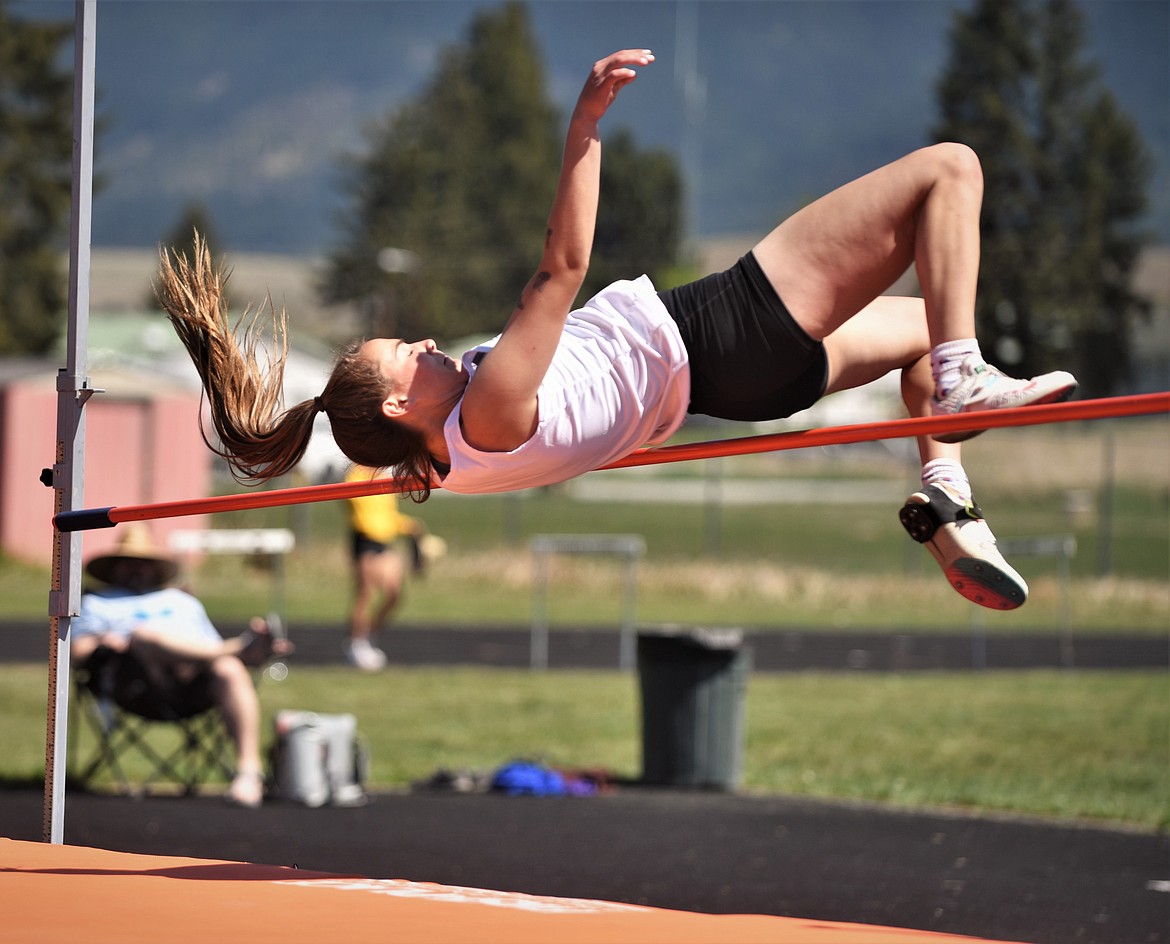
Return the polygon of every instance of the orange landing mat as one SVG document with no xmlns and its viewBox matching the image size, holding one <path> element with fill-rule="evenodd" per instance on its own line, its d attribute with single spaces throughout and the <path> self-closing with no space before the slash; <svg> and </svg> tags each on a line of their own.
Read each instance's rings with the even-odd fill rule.
<svg viewBox="0 0 1170 944">
<path fill-rule="evenodd" d="M 268 944 L 349 944 L 418 942 L 422 944 L 618 944 L 936 944 L 977 941 L 973 938 L 919 931 L 761 915 L 708 915 L 596 901 L 565 899 L 383 879 L 372 879 L 234 862 L 126 854 L 88 848 L 0 839 L 0 938 L 13 944 L 155 944 Z"/>
</svg>

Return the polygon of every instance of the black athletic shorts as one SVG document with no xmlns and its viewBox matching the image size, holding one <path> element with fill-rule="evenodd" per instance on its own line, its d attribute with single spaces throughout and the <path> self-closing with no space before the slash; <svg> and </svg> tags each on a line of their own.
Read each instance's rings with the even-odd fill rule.
<svg viewBox="0 0 1170 944">
<path fill-rule="evenodd" d="M 380 554 L 385 552 L 389 549 L 389 545 L 383 542 L 376 541 L 357 531 L 351 531 L 351 551 L 353 560 L 357 561 L 363 554 Z"/>
<path fill-rule="evenodd" d="M 795 321 L 750 251 L 728 270 L 658 293 L 680 330 L 690 360 L 691 396 L 689 412 L 734 420 L 759 421 L 782 418 L 808 408 L 823 395 L 827 381 L 827 359 L 823 344 L 810 338 Z"/>
</svg>

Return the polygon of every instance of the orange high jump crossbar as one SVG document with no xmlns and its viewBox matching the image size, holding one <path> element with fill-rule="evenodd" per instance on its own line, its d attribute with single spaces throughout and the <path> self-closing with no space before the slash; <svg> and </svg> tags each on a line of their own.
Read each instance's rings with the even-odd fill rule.
<svg viewBox="0 0 1170 944">
<path fill-rule="evenodd" d="M 641 449 L 597 471 L 708 458 L 759 453 L 951 432 L 1111 418 L 1170 412 L 1170 391 L 1164 392 L 1052 404 L 948 416 L 907 418 L 873 423 L 795 431 L 724 440 Z M 365 482 L 337 483 L 150 504 L 76 510 L 57 513 L 52 521 L 59 531 L 66 532 L 111 527 L 123 522 L 184 516 L 343 499 L 381 493 L 396 493 L 406 490 L 399 479 L 383 478 Z"/>
</svg>

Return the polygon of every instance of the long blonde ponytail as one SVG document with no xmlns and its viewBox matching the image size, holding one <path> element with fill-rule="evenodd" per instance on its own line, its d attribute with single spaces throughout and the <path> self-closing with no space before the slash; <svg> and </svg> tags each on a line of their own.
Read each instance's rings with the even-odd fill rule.
<svg viewBox="0 0 1170 944">
<path fill-rule="evenodd" d="M 160 278 L 154 289 L 201 377 L 218 443 L 212 441 L 205 429 L 200 429 L 210 449 L 227 461 L 237 479 L 265 481 L 290 471 L 304 455 L 312 434 L 314 415 L 322 408 L 320 399 L 306 400 L 282 412 L 282 391 L 287 345 L 285 312 L 277 312 L 269 299 L 267 305 L 271 319 L 271 332 L 261 331 L 260 318 L 265 306 L 244 312 L 235 326 L 230 325 L 224 288 L 229 274 L 213 266 L 205 240 L 196 232 L 193 261 L 178 252 L 160 249 Z M 259 349 L 270 332 L 272 345 L 262 366 Z M 244 325 L 243 340 L 237 341 L 236 332 Z"/>
<path fill-rule="evenodd" d="M 227 461 L 238 481 L 265 481 L 291 471 L 302 458 L 309 443 L 316 413 L 325 412 L 331 422 L 334 440 L 345 455 L 358 464 L 377 469 L 392 469 L 403 481 L 413 500 L 424 501 L 430 493 L 434 466 L 421 434 L 384 416 L 380 408 L 388 386 L 375 364 L 360 356 L 362 341 L 355 340 L 341 349 L 323 393 L 282 411 L 283 376 L 288 349 L 285 312 L 277 312 L 269 299 L 266 306 L 244 312 L 236 326 L 230 325 L 224 289 L 228 274 L 213 266 L 206 243 L 196 232 L 193 262 L 179 252 L 160 250 L 160 272 L 156 293 L 200 374 L 218 441 L 213 442 L 205 429 L 200 428 L 207 446 Z M 263 332 L 259 318 L 267 306 L 271 320 L 271 332 Z M 264 357 L 259 351 L 266 343 L 271 348 Z M 235 335 L 244 324 L 242 341 Z"/>
</svg>

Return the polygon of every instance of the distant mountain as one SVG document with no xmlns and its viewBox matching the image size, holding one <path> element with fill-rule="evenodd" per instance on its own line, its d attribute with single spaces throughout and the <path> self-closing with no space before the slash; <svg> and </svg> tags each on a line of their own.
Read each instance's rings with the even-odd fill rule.
<svg viewBox="0 0 1170 944">
<path fill-rule="evenodd" d="M 208 207 L 225 244 L 233 250 L 316 256 L 337 241 L 336 216 L 347 210 L 341 190 L 342 157 L 362 150 L 364 128 L 413 95 L 430 79 L 442 48 L 462 39 L 474 11 L 494 5 L 461 0 L 440 3 L 316 0 L 294 3 L 124 0 L 98 3 L 97 80 L 103 122 L 97 164 L 104 186 L 94 200 L 93 238 L 96 246 L 153 246 L 193 200 Z M 632 127 L 640 144 L 677 153 L 690 182 L 690 224 L 699 235 L 763 231 L 808 199 L 924 143 L 935 116 L 934 83 L 946 59 L 950 18 L 967 0 L 842 0 L 832 3 L 794 2 L 610 3 L 540 0 L 529 5 L 547 69 L 549 94 L 567 112 L 593 59 L 617 48 L 639 44 L 655 50 L 659 60 L 625 93 L 607 122 Z M 1149 226 L 1170 243 L 1170 4 L 1143 0 L 1084 0 L 1091 54 L 1102 63 L 1105 79 L 1141 128 L 1157 164 Z M 10 5 L 22 17 L 70 19 L 74 4 L 41 0 Z M 692 108 L 684 108 L 683 86 L 690 83 Z"/>
</svg>

